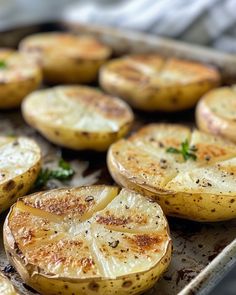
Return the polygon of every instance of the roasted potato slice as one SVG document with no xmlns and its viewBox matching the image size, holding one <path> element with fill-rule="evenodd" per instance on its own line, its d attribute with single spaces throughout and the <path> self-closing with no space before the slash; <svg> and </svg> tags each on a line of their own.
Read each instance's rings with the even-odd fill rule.
<svg viewBox="0 0 236 295">
<path fill-rule="evenodd" d="M 236 191 L 235 187 L 236 175 L 236 145 L 221 138 L 201 132 L 197 130 L 192 131 L 188 128 L 179 125 L 163 124 L 153 124 L 143 128 L 127 140 L 122 139 L 111 146 L 108 152 L 108 164 L 109 170 L 115 181 L 123 186 L 153 198 L 159 203 L 166 214 L 169 215 L 197 221 L 215 221 L 231 219 L 236 217 Z"/>
<path fill-rule="evenodd" d="M 5 276 L 0 272 L 0 294 L 3 295 L 19 295 L 19 293 L 17 293 L 15 289 L 7 277 Z"/>
<path fill-rule="evenodd" d="M 37 144 L 32 140 L 27 138 L 21 137 L 0 137 L 0 213 L 8 208 L 15 202 L 17 198 L 22 196 L 27 193 L 34 182 L 39 172 L 41 165 L 41 155 L 40 150 Z"/>
<path fill-rule="evenodd" d="M 24 97 L 37 88 L 41 82 L 42 79 L 41 70 L 37 64 L 32 60 L 28 57 L 14 50 L 8 49 L 0 49 L 0 109 L 5 109 L 18 107 L 21 103 Z"/>
<path fill-rule="evenodd" d="M 206 94 L 199 102 L 196 109 L 196 119 L 198 127 L 203 131 L 214 134 L 222 136 L 236 143 L 236 85 L 231 87 L 224 87 L 213 90 Z"/>
<path fill-rule="evenodd" d="M 37 193 L 20 199 L 13 205 L 4 225 L 4 240 L 5 248 L 10 260 L 26 283 L 42 294 L 47 295 L 57 294 L 68 295 L 75 294 L 88 295 L 92 294 L 111 295 L 139 294 L 152 287 L 169 264 L 171 253 L 171 241 L 167 221 L 159 205 L 143 196 L 125 189 L 120 190 L 116 187 L 101 185 L 68 189 L 67 188 Z"/>
<path fill-rule="evenodd" d="M 43 71 L 43 76 L 46 81 L 50 83 L 86 83 L 93 82 L 97 77 L 98 71 L 101 65 L 108 59 L 111 54 L 111 49 L 107 46 L 101 43 L 92 36 L 78 36 L 68 33 L 51 32 L 53 33 L 42 33 L 29 36 L 22 40 L 19 47 L 21 51 L 25 52 L 34 57 L 41 63 Z"/>
<path fill-rule="evenodd" d="M 182 110 L 190 108 L 194 106 L 201 96 L 211 89 L 219 85 L 220 79 L 219 73 L 214 69 L 198 63 L 171 58 L 167 59 L 163 57 L 153 54 L 147 55 L 133 55 L 116 59 L 109 62 L 102 67 L 100 74 L 100 84 L 108 93 L 120 96 L 134 107 L 142 110 L 151 111 L 165 111 L 169 112 Z"/>
<path fill-rule="evenodd" d="M 45 136 L 49 140 L 56 144 L 69 148 L 78 150 L 85 149 L 91 149 L 99 151 L 103 151 L 107 149 L 111 143 L 122 137 L 128 132 L 133 120 L 133 114 L 128 105 L 121 100 L 104 94 L 100 91 L 92 88 L 80 86 L 59 86 L 53 88 L 34 92 L 25 99 L 22 105 L 23 116 L 27 122 Z"/>
</svg>

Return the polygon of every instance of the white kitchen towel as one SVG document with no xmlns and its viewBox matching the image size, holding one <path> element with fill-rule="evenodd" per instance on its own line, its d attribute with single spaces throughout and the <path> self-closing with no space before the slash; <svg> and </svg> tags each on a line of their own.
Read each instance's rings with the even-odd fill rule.
<svg viewBox="0 0 236 295">
<path fill-rule="evenodd" d="M 64 18 L 75 21 L 89 23 L 110 25 L 147 32 L 159 35 L 177 38 L 190 42 L 197 43 L 204 45 L 213 46 L 221 50 L 236 53 L 236 0 L 128 0 L 121 1 L 117 0 L 91 0 L 89 1 L 82 1 L 67 8 L 63 15 Z"/>
<path fill-rule="evenodd" d="M 224 51 L 236 53 L 236 0 L 78 0 L 0 0 L 0 31 L 9 28 L 24 24 L 37 23 L 62 18 L 78 22 L 109 25 L 130 29 L 152 33 L 158 35 L 176 38 L 191 42 L 214 47 Z"/>
</svg>

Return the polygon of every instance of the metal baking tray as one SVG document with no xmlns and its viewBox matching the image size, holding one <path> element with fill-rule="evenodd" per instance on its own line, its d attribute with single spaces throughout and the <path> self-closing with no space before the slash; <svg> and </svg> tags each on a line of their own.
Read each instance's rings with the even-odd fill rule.
<svg viewBox="0 0 236 295">
<path fill-rule="evenodd" d="M 173 241 L 173 257 L 169 268 L 153 289 L 147 292 L 146 295 L 180 295 L 207 294 L 215 285 L 219 279 L 236 261 L 236 220 L 214 223 L 199 223 L 168 217 Z M 176 41 L 134 32 L 129 32 L 116 29 L 70 23 L 60 22 L 47 24 L 29 26 L 6 31 L 0 33 L 0 46 L 16 47 L 20 39 L 26 35 L 42 31 L 61 30 L 69 29 L 84 34 L 93 34 L 113 48 L 115 56 L 133 52 L 156 52 L 170 56 L 177 56 L 210 64 L 215 66 L 221 71 L 224 84 L 230 84 L 236 81 L 236 56 L 218 52 L 205 48 Z M 56 147 L 48 142 L 24 123 L 20 111 L 0 111 L 0 134 L 26 135 L 36 139 L 43 149 L 44 165 L 53 164 L 62 156 L 73 163 L 76 167 L 76 175 L 72 182 L 67 185 L 87 185 L 97 183 L 113 183 L 106 167 L 106 154 L 93 152 L 76 152 Z M 178 122 L 193 126 L 194 122 L 194 110 L 169 115 L 158 113 L 147 115 L 141 112 L 136 112 L 136 121 L 134 125 L 134 130 L 146 123 L 155 122 Z M 10 268 L 4 252 L 3 243 L 0 239 L 0 267 L 11 280 L 21 294 L 30 295 L 38 293 L 24 284 L 14 269 Z M 1 230 L 6 213 L 0 216 Z M 49 186 L 56 186 L 52 182 Z"/>
</svg>

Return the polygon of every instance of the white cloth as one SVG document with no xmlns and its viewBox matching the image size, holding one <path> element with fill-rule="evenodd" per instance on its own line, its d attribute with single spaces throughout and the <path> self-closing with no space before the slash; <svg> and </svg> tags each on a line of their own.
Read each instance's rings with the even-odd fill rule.
<svg viewBox="0 0 236 295">
<path fill-rule="evenodd" d="M 160 35 L 177 38 L 190 42 L 213 46 L 224 51 L 236 53 L 236 0 L 147 0 L 109 1 L 101 0 L 91 1 L 82 1 L 68 8 L 63 15 L 65 19 L 81 22 L 99 24 L 111 25 L 131 29 L 138 30 Z"/>
<path fill-rule="evenodd" d="M 0 31 L 12 27 L 24 24 L 30 24 L 62 18 L 79 22 L 108 25 L 147 32 L 155 34 L 184 40 L 188 42 L 198 43 L 203 45 L 212 46 L 224 51 L 236 53 L 236 0 L 79 0 L 0 0 Z"/>
</svg>

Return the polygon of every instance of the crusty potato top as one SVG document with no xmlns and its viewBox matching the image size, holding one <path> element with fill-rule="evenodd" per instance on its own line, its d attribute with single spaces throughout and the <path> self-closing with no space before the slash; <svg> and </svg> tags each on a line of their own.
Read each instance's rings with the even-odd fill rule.
<svg viewBox="0 0 236 295">
<path fill-rule="evenodd" d="M 123 139 L 113 144 L 108 153 L 108 163 L 115 169 L 125 177 L 132 182 L 132 181 L 154 193 L 173 193 L 177 192 L 200 193 L 207 193 L 235 195 L 236 159 L 236 145 L 213 135 L 206 134 L 197 130 L 190 130 L 189 128 L 178 125 L 164 124 L 153 124 L 145 127 L 126 140 Z M 179 152 L 185 142 L 185 151 L 191 154 L 184 160 L 184 153 Z"/>
<path fill-rule="evenodd" d="M 216 115 L 221 118 L 223 118 L 235 123 L 236 121 L 236 86 L 231 86 L 233 87 L 224 87 L 213 90 L 206 94 L 202 99 L 202 100 L 209 110 Z"/>
<path fill-rule="evenodd" d="M 3 84 L 14 82 L 19 82 L 33 78 L 34 78 L 39 75 L 40 71 L 40 69 L 38 65 L 29 57 L 24 54 L 21 53 L 11 49 L 0 49 L 0 85 Z"/>
<path fill-rule="evenodd" d="M 132 55 L 116 59 L 109 62 L 104 66 L 104 70 L 109 71 L 109 73 L 118 79 L 122 79 L 127 82 L 134 85 L 138 85 L 140 88 L 149 86 L 154 87 L 169 87 L 175 85 L 183 85 L 201 82 L 202 81 L 213 81 L 218 82 L 220 78 L 218 71 L 205 65 L 199 63 L 173 58 L 165 58 L 155 54 L 151 54 L 147 55 Z"/>
<path fill-rule="evenodd" d="M 0 185 L 3 185 L 3 189 L 7 191 L 8 187 L 12 188 L 11 186 L 15 185 L 14 181 L 12 181 L 13 178 L 24 173 L 41 160 L 41 154 L 39 146 L 32 140 L 27 138 L 21 137 L 15 138 L 17 137 L 0 137 Z M 6 181 L 6 187 L 4 187 Z"/>
<path fill-rule="evenodd" d="M 13 286 L 9 280 L 0 272 L 0 294 L 3 295 L 16 295 L 18 294 L 15 290 Z"/>
<path fill-rule="evenodd" d="M 132 111 L 126 103 L 119 99 L 105 94 L 96 89 L 80 86 L 60 86 L 34 92 L 25 99 L 22 106 L 23 108 L 23 112 L 26 112 L 30 117 L 35 118 L 39 121 L 45 122 L 50 126 L 55 126 L 63 128 L 68 128 L 77 131 L 106 133 L 104 132 L 118 132 L 121 127 L 132 122 L 133 120 L 133 115 Z"/>
<path fill-rule="evenodd" d="M 77 36 L 72 34 L 66 33 L 53 32 L 51 33 L 41 33 L 29 36 L 22 40 L 20 44 L 20 50 L 32 53 L 45 54 L 49 56 L 61 56 L 76 60 L 85 59 L 97 60 L 102 59 L 106 59 L 110 56 L 111 52 L 110 48 L 100 42 L 92 36 Z"/>
<path fill-rule="evenodd" d="M 9 245 L 23 261 L 27 261 L 27 266 L 31 271 L 40 270 L 40 274 L 50 274 L 50 276 L 77 278 L 81 279 L 98 277 L 107 278 L 114 278 L 132 273 L 142 272 L 148 270 L 156 265 L 166 252 L 170 241 L 167 222 L 158 204 L 136 193 L 123 189 L 119 192 L 118 187 L 102 186 L 93 186 L 76 188 L 55 190 L 37 193 L 21 199 L 12 207 L 7 220 L 6 231 Z"/>
</svg>

